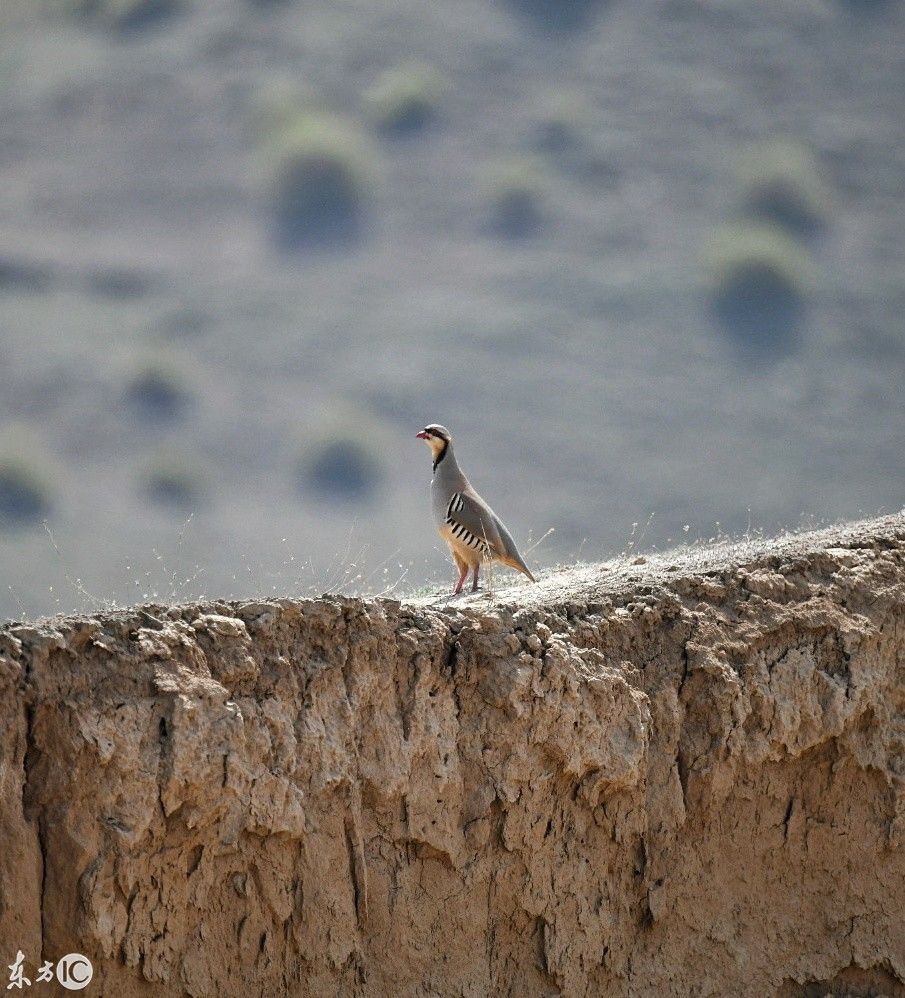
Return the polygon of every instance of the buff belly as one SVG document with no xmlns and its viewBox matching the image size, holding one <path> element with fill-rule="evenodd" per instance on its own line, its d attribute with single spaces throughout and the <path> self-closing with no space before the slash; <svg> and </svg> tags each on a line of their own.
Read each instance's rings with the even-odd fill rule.
<svg viewBox="0 0 905 998">
<path fill-rule="evenodd" d="M 453 554 L 455 560 L 465 563 L 471 568 L 479 566 L 487 557 L 482 549 L 477 549 L 465 543 L 458 537 L 453 534 L 451 527 L 445 525 L 438 530 L 440 535 L 446 542 Z"/>
</svg>

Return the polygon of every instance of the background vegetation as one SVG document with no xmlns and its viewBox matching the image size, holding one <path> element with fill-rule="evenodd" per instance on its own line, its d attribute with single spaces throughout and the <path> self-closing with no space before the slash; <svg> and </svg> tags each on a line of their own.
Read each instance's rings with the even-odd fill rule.
<svg viewBox="0 0 905 998">
<path fill-rule="evenodd" d="M 535 566 L 679 540 L 901 507 L 905 480 L 905 185 L 905 4 L 832 1 L 805 3 L 679 0 L 465 0 L 461 2 L 248 0 L 5 0 L 0 6 L 0 613 L 21 616 L 108 599 L 310 591 L 348 583 L 368 590 L 419 586 L 451 574 L 429 519 L 429 455 L 413 433 L 431 419 L 452 427 L 465 468 L 523 542 L 556 528 L 529 558 Z"/>
</svg>

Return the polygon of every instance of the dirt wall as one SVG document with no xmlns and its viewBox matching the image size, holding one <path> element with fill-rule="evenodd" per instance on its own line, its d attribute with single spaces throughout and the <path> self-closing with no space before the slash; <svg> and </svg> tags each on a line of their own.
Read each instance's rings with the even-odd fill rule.
<svg viewBox="0 0 905 998">
<path fill-rule="evenodd" d="M 0 960 L 8 965 L 21 949 L 29 966 L 78 950 L 95 962 L 89 994 L 136 995 L 903 995 L 905 987 L 905 517 L 888 518 L 792 539 L 652 558 L 645 563 L 586 566 L 521 587 L 455 602 L 319 599 L 153 607 L 0 628 Z"/>
</svg>

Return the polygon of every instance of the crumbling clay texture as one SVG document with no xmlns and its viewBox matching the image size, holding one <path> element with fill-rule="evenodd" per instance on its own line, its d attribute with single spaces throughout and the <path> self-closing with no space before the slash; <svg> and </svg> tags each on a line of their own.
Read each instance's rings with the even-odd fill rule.
<svg viewBox="0 0 905 998">
<path fill-rule="evenodd" d="M 117 996 L 380 996 L 903 995 L 905 964 L 905 518 L 892 518 L 758 546 L 650 559 L 646 564 L 586 566 L 487 598 L 411 603 L 334 598 L 154 607 L 0 628 L 0 940 L 35 963 L 79 950 L 95 961 L 91 994 Z"/>
</svg>

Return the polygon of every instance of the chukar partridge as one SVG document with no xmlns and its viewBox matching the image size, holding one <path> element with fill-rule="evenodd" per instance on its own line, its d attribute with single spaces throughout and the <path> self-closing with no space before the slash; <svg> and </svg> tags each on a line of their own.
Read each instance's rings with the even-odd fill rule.
<svg viewBox="0 0 905 998">
<path fill-rule="evenodd" d="M 494 561 L 523 572 L 532 582 L 536 581 L 520 555 L 509 532 L 500 519 L 473 488 L 459 466 L 454 453 L 451 435 L 445 427 L 431 423 L 415 435 L 428 443 L 432 450 L 434 474 L 431 485 L 432 508 L 439 533 L 447 543 L 460 573 L 453 594 L 460 594 L 469 570 L 473 571 L 472 592 L 478 589 L 478 574 L 482 561 Z"/>
</svg>

